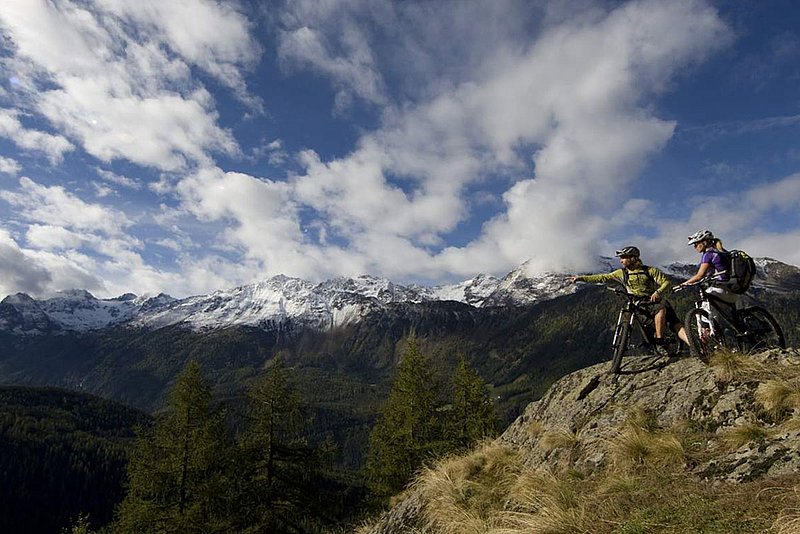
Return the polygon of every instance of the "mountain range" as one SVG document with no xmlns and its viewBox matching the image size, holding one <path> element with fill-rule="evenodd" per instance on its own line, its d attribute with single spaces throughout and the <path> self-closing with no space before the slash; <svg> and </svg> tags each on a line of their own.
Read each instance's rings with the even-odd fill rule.
<svg viewBox="0 0 800 534">
<path fill-rule="evenodd" d="M 402 285 L 374 277 L 340 278 L 316 284 L 284 275 L 216 293 L 179 299 L 164 295 L 143 298 L 130 294 L 99 300 L 86 291 L 74 290 L 41 300 L 19 293 L 0 301 L 0 384 L 61 387 L 95 394 L 154 414 L 163 407 L 176 377 L 189 361 L 197 361 L 221 398 L 238 399 L 247 385 L 278 359 L 292 372 L 292 381 L 309 409 L 308 439 L 314 444 L 332 438 L 341 451 L 336 462 L 348 470 L 362 467 L 371 427 L 388 392 L 407 337 L 414 334 L 432 363 L 435 381 L 448 381 L 462 356 L 487 383 L 500 418 L 508 423 L 561 376 L 608 359 L 620 299 L 612 292 L 592 284 L 571 284 L 566 273 L 529 274 L 524 264 L 500 279 L 481 275 L 460 284 L 430 288 Z M 800 341 L 800 269 L 772 259 L 757 259 L 758 275 L 748 295 L 772 312 L 783 328 L 790 347 Z M 679 315 L 691 308 L 694 295 L 686 291 L 671 298 Z M 674 277 L 684 279 L 697 268 L 691 265 L 675 264 L 662 267 Z M 610 271 L 618 265 L 613 258 L 600 259 L 597 271 Z"/>
<path fill-rule="evenodd" d="M 580 287 L 570 283 L 565 273 L 528 274 L 527 264 L 523 264 L 500 279 L 483 274 L 456 284 L 427 287 L 415 284 L 401 285 L 386 279 L 365 275 L 352 278 L 336 278 L 316 284 L 302 279 L 279 275 L 258 282 L 208 294 L 179 299 L 163 294 L 144 298 L 130 293 L 109 299 L 98 299 L 86 290 L 65 290 L 50 298 L 35 299 L 23 293 L 8 296 L 0 302 L 0 330 L 19 335 L 32 335 L 72 331 L 85 332 L 121 325 L 155 329 L 175 325 L 185 326 L 193 330 L 207 330 L 239 325 L 273 330 L 288 322 L 297 327 L 324 330 L 357 322 L 371 313 L 382 310 L 391 304 L 457 301 L 478 308 L 502 306 L 519 306 L 537 303 L 575 292 Z M 759 258 L 757 262 L 757 274 L 753 291 L 790 292 L 800 290 L 800 268 L 769 258 Z M 677 278 L 685 278 L 696 270 L 694 265 L 675 263 L 661 268 Z M 616 262 L 610 257 L 598 260 L 599 270 L 613 271 Z"/>
</svg>

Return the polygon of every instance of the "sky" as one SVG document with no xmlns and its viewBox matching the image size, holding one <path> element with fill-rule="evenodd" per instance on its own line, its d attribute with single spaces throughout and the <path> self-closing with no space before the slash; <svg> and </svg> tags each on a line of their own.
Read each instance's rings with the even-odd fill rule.
<svg viewBox="0 0 800 534">
<path fill-rule="evenodd" d="M 529 272 L 583 272 L 624 245 L 636 244 L 649 264 L 697 260 L 685 236 L 708 227 L 730 247 L 800 266 L 800 10 L 794 0 L 669 1 L 535 0 L 222 0 L 0 0 L 0 296 L 21 291 L 42 298 L 64 289 L 83 288 L 104 299 L 127 293 L 184 296 L 208 293 L 282 274 L 314 281 L 367 274 L 403 283 L 439 284 L 465 280 L 481 273 L 501 276 L 525 262 Z"/>
</svg>

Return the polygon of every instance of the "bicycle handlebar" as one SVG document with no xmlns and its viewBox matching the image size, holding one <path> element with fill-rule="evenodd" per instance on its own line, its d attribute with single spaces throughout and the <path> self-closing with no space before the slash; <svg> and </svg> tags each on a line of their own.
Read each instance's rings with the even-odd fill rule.
<svg viewBox="0 0 800 534">
<path fill-rule="evenodd" d="M 650 301 L 647 296 L 640 296 L 629 293 L 623 288 L 619 287 L 612 287 L 606 286 L 608 290 L 612 291 L 620 296 L 632 301 L 636 301 L 636 305 L 654 305 L 659 303 Z"/>
<path fill-rule="evenodd" d="M 677 293 L 685 290 L 690 287 L 700 286 L 700 290 L 707 288 L 710 283 L 714 281 L 712 276 L 707 276 L 699 280 L 690 284 L 685 284 L 685 283 L 681 286 L 677 286 L 672 288 L 672 293 Z"/>
</svg>

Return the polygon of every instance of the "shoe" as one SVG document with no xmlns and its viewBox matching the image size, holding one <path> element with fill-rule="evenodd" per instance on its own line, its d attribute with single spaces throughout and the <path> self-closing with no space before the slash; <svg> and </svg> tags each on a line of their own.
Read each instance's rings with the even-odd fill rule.
<svg viewBox="0 0 800 534">
<path fill-rule="evenodd" d="M 661 338 L 654 338 L 654 351 L 657 355 L 669 357 L 669 351 L 666 345 L 664 340 Z"/>
</svg>

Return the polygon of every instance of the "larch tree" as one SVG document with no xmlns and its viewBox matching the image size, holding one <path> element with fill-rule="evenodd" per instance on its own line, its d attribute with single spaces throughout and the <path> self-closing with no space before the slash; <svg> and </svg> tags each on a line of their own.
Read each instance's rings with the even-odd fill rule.
<svg viewBox="0 0 800 534">
<path fill-rule="evenodd" d="M 449 413 L 446 436 L 448 441 L 456 447 L 462 448 L 467 447 L 482 439 L 496 436 L 499 421 L 488 389 L 485 383 L 478 373 L 470 366 L 462 353 L 452 378 L 451 409 Z"/>
<path fill-rule="evenodd" d="M 116 530 L 122 532 L 224 532 L 229 530 L 231 493 L 229 483 L 231 449 L 225 435 L 224 414 L 212 406 L 211 385 L 202 377 L 199 365 L 193 361 L 180 374 L 172 391 L 167 409 L 157 419 L 153 427 L 140 432 L 128 469 L 128 493 L 120 507 Z"/>
<path fill-rule="evenodd" d="M 407 338 L 406 346 L 397 367 L 388 399 L 371 434 L 366 470 L 368 488 L 377 496 L 386 497 L 400 491 L 427 459 L 435 455 L 442 447 L 441 437 L 442 433 L 436 405 L 438 393 L 429 361 L 420 350 L 416 337 L 412 335 Z"/>
<path fill-rule="evenodd" d="M 313 497 L 320 492 L 312 486 L 318 477 L 320 462 L 318 451 L 308 445 L 302 435 L 305 419 L 301 410 L 301 400 L 291 385 L 280 361 L 276 360 L 266 373 L 254 382 L 248 390 L 244 427 L 238 441 L 241 476 L 237 501 L 241 513 L 237 530 L 261 532 L 303 532 L 322 515 Z"/>
</svg>

